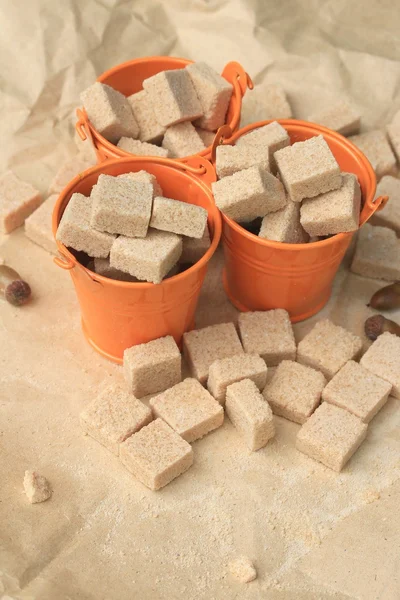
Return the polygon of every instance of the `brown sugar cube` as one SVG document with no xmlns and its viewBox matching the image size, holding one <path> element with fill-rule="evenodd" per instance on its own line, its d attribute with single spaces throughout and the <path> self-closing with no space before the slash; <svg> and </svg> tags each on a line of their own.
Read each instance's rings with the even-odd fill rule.
<svg viewBox="0 0 400 600">
<path fill-rule="evenodd" d="M 205 328 L 184 333 L 183 338 L 183 353 L 193 376 L 204 385 L 207 381 L 211 364 L 217 360 L 243 353 L 243 349 L 233 323 L 221 323 L 223 324 L 213 325 Z"/>
<path fill-rule="evenodd" d="M 340 472 L 365 439 L 368 427 L 357 417 L 343 409 L 325 402 L 318 407 L 314 413 L 301 428 L 296 438 L 296 448 L 315 460 L 336 471 Z"/>
<path fill-rule="evenodd" d="M 206 148 L 207 147 L 208 147 L 213 143 L 216 133 L 215 131 L 208 131 L 199 127 L 195 127 L 197 133 L 202 140 Z"/>
<path fill-rule="evenodd" d="M 65 161 L 60 167 L 50 185 L 49 189 L 49 193 L 60 193 L 69 183 L 69 182 L 79 174 L 96 164 L 95 160 L 93 160 L 79 154 L 78 155 Z"/>
<path fill-rule="evenodd" d="M 179 69 L 175 70 L 162 71 L 143 81 L 143 88 L 145 89 L 152 104 L 156 119 L 162 126 L 167 127 L 185 121 L 192 121 L 202 116 L 203 112 L 202 108 L 189 74 L 186 69 Z"/>
<path fill-rule="evenodd" d="M 42 201 L 40 193 L 31 185 L 21 180 L 11 171 L 6 171 L 0 178 L 0 233 L 8 234 L 22 225 L 27 218 L 41 205 Z"/>
<path fill-rule="evenodd" d="M 292 201 L 300 202 L 305 198 L 310 198 L 340 187 L 342 183 L 340 168 L 329 147 L 322 135 L 311 138 L 303 142 L 297 142 L 276 152 L 274 156 L 281 178 Z"/>
<path fill-rule="evenodd" d="M 351 271 L 355 273 L 366 277 L 391 281 L 400 280 L 400 241 L 393 230 L 387 228 L 365 224 L 359 231 L 355 252 L 351 266 Z"/>
<path fill-rule="evenodd" d="M 322 396 L 323 400 L 347 410 L 367 423 L 372 419 L 385 404 L 392 388 L 392 384 L 377 376 L 370 372 L 359 364 L 353 361 L 348 361 L 331 380 L 323 391 Z"/>
<path fill-rule="evenodd" d="M 297 350 L 297 361 L 303 365 L 307 365 L 322 372 L 329 381 L 344 365 L 348 361 L 357 358 L 362 348 L 362 340 L 342 327 L 334 324 L 327 319 L 318 322 L 308 334 L 301 341 L 298 345 Z"/>
<path fill-rule="evenodd" d="M 246 444 L 251 451 L 256 451 L 265 446 L 275 435 L 275 430 L 272 412 L 270 407 L 261 394 L 256 384 L 251 379 L 243 379 L 241 381 L 228 386 L 226 390 L 226 411 L 229 418 L 234 426 L 241 434 L 244 437 Z"/>
<path fill-rule="evenodd" d="M 123 442 L 120 447 L 120 459 L 123 465 L 142 483 L 152 490 L 156 491 L 166 485 L 189 469 L 193 462 L 193 451 L 189 443 L 184 440 L 168 425 L 160 419 L 156 419 Z"/>
<path fill-rule="evenodd" d="M 129 178 L 135 181 L 149 183 L 152 185 L 153 191 L 153 197 L 158 196 L 163 196 L 163 191 L 155 176 L 152 174 L 144 170 L 140 170 L 142 171 L 124 173 L 116 177 L 123 179 Z"/>
<path fill-rule="evenodd" d="M 162 144 L 162 147 L 168 151 L 171 157 L 179 158 L 196 154 L 202 152 L 206 147 L 203 141 L 192 124 L 189 122 L 184 122 L 168 127 L 164 136 Z"/>
<path fill-rule="evenodd" d="M 396 165 L 396 159 L 392 151 L 385 132 L 378 130 L 373 130 L 349 138 L 349 140 L 359 148 L 365 155 L 371 164 L 379 180 L 383 175 L 394 174 Z"/>
<path fill-rule="evenodd" d="M 153 106 L 150 98 L 145 89 L 133 94 L 127 98 L 139 127 L 139 138 L 142 142 L 146 142 L 154 144 L 160 143 L 165 132 L 166 128 L 159 124 L 156 119 Z"/>
<path fill-rule="evenodd" d="M 81 94 L 81 100 L 89 119 L 96 130 L 101 135 L 109 141 L 115 144 L 122 136 L 138 138 L 139 133 L 139 128 L 127 98 L 122 94 L 108 85 L 99 82 L 95 82 Z"/>
<path fill-rule="evenodd" d="M 127 273 L 121 271 L 110 266 L 109 258 L 95 258 L 93 262 L 93 266 L 95 273 L 104 277 L 116 280 L 130 282 L 138 282 L 139 280 Z"/>
<path fill-rule="evenodd" d="M 393 386 L 391 393 L 395 398 L 400 398 L 400 338 L 392 333 L 385 332 L 377 338 L 360 360 L 360 365 L 370 372 L 387 381 Z"/>
<path fill-rule="evenodd" d="M 56 255 L 58 251 L 57 246 L 52 231 L 52 216 L 56 201 L 58 200 L 58 194 L 53 194 L 45 200 L 45 202 L 28 217 L 25 222 L 25 235 L 35 243 L 43 248 L 50 253 Z"/>
<path fill-rule="evenodd" d="M 118 386 L 110 386 L 105 390 L 85 409 L 80 413 L 80 425 L 85 434 L 89 435 L 113 453 L 119 455 L 119 447 L 121 443 L 134 433 L 152 421 L 152 412 L 148 407 L 135 397 Z"/>
<path fill-rule="evenodd" d="M 92 199 L 75 192 L 71 197 L 63 214 L 56 233 L 56 240 L 68 247 L 71 247 L 76 250 L 85 252 L 92 257 L 105 258 L 109 255 L 111 247 L 115 239 L 114 235 L 98 231 L 92 227 L 90 223 L 93 203 Z"/>
<path fill-rule="evenodd" d="M 124 352 L 123 361 L 124 375 L 130 391 L 138 398 L 163 391 L 177 384 L 182 380 L 181 369 L 181 355 L 177 346 L 172 336 L 167 336 L 146 343 L 137 345 L 127 349 Z"/>
<path fill-rule="evenodd" d="M 308 117 L 308 121 L 321 125 L 337 132 L 345 136 L 353 135 L 358 133 L 360 129 L 360 122 L 361 118 L 360 114 L 350 103 L 345 100 L 341 100 L 336 103 Z"/>
<path fill-rule="evenodd" d="M 300 220 L 302 226 L 309 235 L 314 236 L 321 236 L 353 231 L 357 230 L 359 225 L 361 200 L 361 190 L 356 176 L 351 173 L 342 173 L 342 185 L 339 189 L 327 192 L 309 200 L 304 200 L 301 207 L 301 213 Z"/>
<path fill-rule="evenodd" d="M 160 283 L 178 261 L 182 252 L 182 240 L 177 234 L 150 229 L 147 234 L 146 238 L 132 238 L 121 236 L 116 239 L 111 248 L 110 255 L 110 265 L 114 268 L 118 269 L 136 277 L 140 280 L 155 283 Z"/>
<path fill-rule="evenodd" d="M 252 131 L 239 138 L 236 143 L 236 147 L 243 149 L 257 149 L 261 152 L 267 152 L 269 158 L 270 170 L 274 173 L 276 173 L 276 163 L 274 157 L 275 152 L 290 145 L 290 139 L 286 130 L 278 123 L 275 121 Z"/>
<path fill-rule="evenodd" d="M 97 184 L 92 188 L 91 197 L 93 204 L 91 218 L 91 226 L 100 231 L 134 237 L 142 237 L 146 236 L 151 215 L 153 199 L 153 190 L 151 184 L 145 182 L 135 181 L 131 178 L 122 178 L 101 174 L 98 179 Z"/>
<path fill-rule="evenodd" d="M 240 335 L 245 352 L 251 354 L 257 354 L 261 356 L 269 367 L 276 366 L 283 360 L 295 360 L 296 356 L 296 345 L 292 327 L 288 313 L 282 309 L 275 309 L 275 310 L 241 313 L 238 320 Z"/>
<path fill-rule="evenodd" d="M 151 156 L 168 157 L 169 155 L 169 151 L 154 144 L 140 141 L 136 139 L 126 137 L 122 137 L 117 143 L 117 147 L 118 147 L 125 151 L 138 156 Z"/>
<path fill-rule="evenodd" d="M 400 109 L 394 116 L 390 124 L 386 128 L 386 129 L 390 143 L 395 154 L 398 162 L 400 162 Z"/>
<path fill-rule="evenodd" d="M 262 168 L 256 166 L 238 172 L 219 181 L 212 183 L 212 189 L 216 205 L 225 215 L 238 222 L 248 222 L 252 221 L 258 217 L 263 217 L 268 213 L 273 212 L 282 208 L 286 205 L 287 201 L 284 189 L 282 184 L 279 180 Z"/>
<path fill-rule="evenodd" d="M 242 354 L 218 360 L 212 363 L 209 369 L 209 375 L 207 385 L 209 391 L 220 404 L 225 404 L 226 389 L 230 385 L 244 379 L 252 380 L 260 391 L 265 387 L 267 376 L 267 367 L 264 360 L 260 356 L 253 354 Z"/>
<path fill-rule="evenodd" d="M 155 416 L 161 418 L 181 436 L 185 440 L 190 443 L 204 436 L 222 425 L 224 418 L 224 413 L 223 409 L 203 386 L 195 379 L 188 378 L 173 387 L 154 397 L 149 402 Z"/>
<path fill-rule="evenodd" d="M 25 472 L 23 484 L 25 493 L 28 499 L 31 504 L 43 502 L 50 498 L 52 494 L 52 490 L 49 481 L 43 476 L 34 471 L 26 470 Z"/>
<path fill-rule="evenodd" d="M 272 378 L 263 391 L 263 395 L 270 405 L 274 414 L 285 418 L 291 421 L 302 424 L 308 419 L 320 403 L 322 392 L 326 383 L 325 377 L 322 373 L 311 368 L 295 362 L 284 360 L 278 365 Z"/>
<path fill-rule="evenodd" d="M 263 218 L 260 230 L 258 235 L 262 238 L 285 243 L 306 243 L 310 237 L 304 230 L 300 222 L 300 204 L 294 202 L 289 199 L 285 207 L 267 215 Z"/>
<path fill-rule="evenodd" d="M 377 187 L 375 199 L 383 195 L 389 196 L 389 200 L 383 209 L 375 212 L 369 222 L 370 224 L 389 228 L 394 230 L 399 237 L 400 235 L 400 180 L 394 177 L 388 175 L 383 177 L 378 184 Z"/>
<path fill-rule="evenodd" d="M 203 235 L 200 239 L 196 238 L 183 237 L 182 239 L 183 247 L 181 256 L 179 260 L 179 264 L 195 263 L 201 259 L 210 247 L 211 243 L 208 227 L 206 225 Z"/>
<path fill-rule="evenodd" d="M 242 104 L 241 120 L 240 127 L 244 127 L 248 124 L 269 119 L 288 119 L 292 118 L 293 114 L 284 89 L 278 84 L 264 84 L 262 85 L 256 85 L 251 93 L 245 95 Z"/>
<path fill-rule="evenodd" d="M 206 63 L 202 62 L 196 62 L 187 66 L 186 70 L 189 74 L 202 108 L 203 116 L 196 120 L 195 124 L 200 127 L 207 130 L 214 131 L 224 124 L 229 104 L 233 90 L 233 86 Z"/>
<path fill-rule="evenodd" d="M 217 173 L 219 179 L 232 175 L 238 172 L 249 168 L 253 166 L 257 166 L 261 167 L 267 171 L 270 171 L 270 166 L 267 149 L 261 148 L 254 146 L 239 148 L 238 146 L 224 145 L 219 145 L 216 149 L 216 160 L 215 165 Z"/>
<path fill-rule="evenodd" d="M 201 239 L 204 233 L 206 227 L 208 214 L 206 209 L 202 207 L 168 198 L 162 197 L 155 197 L 153 205 L 153 210 L 150 225 L 153 228 Z"/>
</svg>

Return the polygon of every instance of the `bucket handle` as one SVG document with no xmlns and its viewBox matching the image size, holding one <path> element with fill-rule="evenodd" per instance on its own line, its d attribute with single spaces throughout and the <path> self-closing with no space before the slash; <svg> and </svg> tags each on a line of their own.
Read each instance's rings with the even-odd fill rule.
<svg viewBox="0 0 400 600">
<path fill-rule="evenodd" d="M 76 264 L 75 262 L 71 260 L 68 256 L 64 255 L 59 249 L 59 252 L 62 258 L 61 258 L 57 256 L 53 258 L 53 262 L 59 267 L 65 270 L 70 270 L 74 268 Z"/>
<path fill-rule="evenodd" d="M 243 68 L 240 64 L 234 61 L 230 61 L 232 62 L 227 63 L 223 70 L 221 76 L 231 83 L 236 89 L 237 95 L 244 96 L 248 87 L 251 91 L 254 87 L 253 81 L 250 76 Z"/>
<path fill-rule="evenodd" d="M 380 196 L 374 200 L 366 202 L 361 213 L 359 227 L 363 225 L 371 218 L 374 213 L 383 209 L 387 203 L 390 197 L 386 196 Z"/>
<path fill-rule="evenodd" d="M 223 144 L 225 140 L 232 137 L 232 131 L 229 125 L 223 125 L 218 129 L 213 141 L 211 148 L 211 162 L 214 166 L 216 159 L 216 150 L 219 145 Z"/>
</svg>

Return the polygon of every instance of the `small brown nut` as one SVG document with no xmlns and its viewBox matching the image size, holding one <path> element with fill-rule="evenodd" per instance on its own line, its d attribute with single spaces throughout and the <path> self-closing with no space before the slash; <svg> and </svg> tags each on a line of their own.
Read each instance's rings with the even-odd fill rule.
<svg viewBox="0 0 400 600">
<path fill-rule="evenodd" d="M 400 307 L 400 282 L 398 281 L 394 283 L 384 287 L 375 292 L 371 298 L 369 305 L 373 308 L 379 310 L 392 310 Z"/>
<path fill-rule="evenodd" d="M 380 334 L 387 332 L 400 336 L 400 325 L 393 321 L 386 318 L 382 315 L 378 314 L 370 317 L 365 321 L 364 328 L 366 336 L 371 340 L 375 341 Z"/>
<path fill-rule="evenodd" d="M 2 295 L 8 302 L 15 306 L 20 306 L 27 303 L 31 296 L 31 289 L 28 283 L 22 280 L 19 274 L 13 269 L 5 265 L 0 265 L 0 296 Z"/>
</svg>

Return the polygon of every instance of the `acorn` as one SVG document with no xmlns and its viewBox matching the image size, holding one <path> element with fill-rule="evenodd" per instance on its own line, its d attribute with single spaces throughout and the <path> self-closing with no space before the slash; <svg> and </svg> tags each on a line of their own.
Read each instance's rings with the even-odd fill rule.
<svg viewBox="0 0 400 600">
<path fill-rule="evenodd" d="M 400 307 L 400 280 L 394 283 L 384 287 L 375 292 L 371 298 L 370 303 L 366 305 L 378 310 L 392 310 Z"/>
<path fill-rule="evenodd" d="M 371 340 L 374 341 L 378 338 L 378 336 L 386 332 L 391 333 L 400 337 L 400 325 L 393 321 L 386 318 L 382 314 L 378 314 L 370 317 L 365 321 L 364 328 L 366 336 Z"/>
<path fill-rule="evenodd" d="M 21 279 L 20 275 L 13 269 L 5 265 L 0 265 L 0 295 L 11 304 L 15 306 L 20 306 L 26 304 L 29 300 L 31 296 L 31 289 L 28 283 Z"/>
</svg>

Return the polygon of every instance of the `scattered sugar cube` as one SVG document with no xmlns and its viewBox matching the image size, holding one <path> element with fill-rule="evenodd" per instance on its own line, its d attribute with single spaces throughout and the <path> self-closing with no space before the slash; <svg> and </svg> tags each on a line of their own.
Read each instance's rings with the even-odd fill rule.
<svg viewBox="0 0 400 600">
<path fill-rule="evenodd" d="M 214 131 L 224 124 L 229 104 L 233 90 L 233 86 L 206 63 L 202 62 L 196 62 L 187 66 L 186 69 L 189 74 L 202 108 L 203 116 L 196 121 L 196 125 L 207 130 Z"/>
<path fill-rule="evenodd" d="M 123 361 L 124 375 L 130 391 L 138 398 L 163 391 L 175 385 L 180 382 L 182 378 L 181 371 L 181 354 L 172 336 L 167 336 L 146 343 L 137 345 L 127 349 L 124 352 Z"/>
<path fill-rule="evenodd" d="M 179 158 L 199 153 L 205 150 L 206 146 L 194 127 L 190 122 L 184 122 L 168 127 L 164 136 L 162 144 L 162 147 L 168 151 L 171 157 Z"/>
<path fill-rule="evenodd" d="M 136 278 L 127 273 L 121 271 L 110 266 L 109 258 L 95 258 L 93 262 L 93 268 L 96 273 L 101 276 L 116 280 L 130 282 L 135 282 L 140 281 Z"/>
<path fill-rule="evenodd" d="M 358 235 L 355 252 L 351 266 L 351 270 L 355 273 L 366 277 L 391 281 L 400 280 L 400 241 L 393 230 L 385 227 L 373 226 L 366 223 L 360 230 Z"/>
<path fill-rule="evenodd" d="M 205 146 L 206 147 L 207 147 L 211 146 L 214 140 L 216 133 L 213 131 L 208 131 L 199 127 L 195 127 L 197 133 L 202 140 Z"/>
<path fill-rule="evenodd" d="M 187 236 L 201 239 L 204 233 L 206 227 L 208 215 L 207 210 L 202 207 L 168 198 L 162 197 L 155 197 L 153 205 L 153 209 L 150 226 L 156 229 L 167 231 Z"/>
<path fill-rule="evenodd" d="M 273 212 L 282 208 L 286 205 L 287 201 L 283 185 L 277 178 L 263 169 L 255 166 L 238 172 L 219 181 L 212 183 L 212 189 L 216 205 L 225 215 L 238 222 L 249 222 L 258 217 L 263 217 L 268 213 Z"/>
<path fill-rule="evenodd" d="M 323 374 L 316 370 L 293 361 L 284 360 L 278 365 L 272 378 L 266 386 L 263 392 L 263 397 L 267 400 L 275 414 L 300 424 L 304 423 L 311 415 L 320 403 L 321 399 L 321 394 L 326 384 L 326 380 Z"/>
<path fill-rule="evenodd" d="M 40 193 L 31 185 L 21 180 L 11 171 L 6 171 L 0 178 L 0 233 L 8 234 L 23 224 L 25 220 L 39 207 L 42 201 Z"/>
<path fill-rule="evenodd" d="M 337 132 L 345 136 L 353 135 L 358 133 L 360 129 L 360 125 L 361 115 L 350 103 L 344 100 L 343 99 L 331 106 L 325 108 L 307 118 L 308 121 L 321 125 Z"/>
<path fill-rule="evenodd" d="M 390 124 L 386 128 L 389 139 L 393 150 L 396 156 L 398 162 L 400 162 L 400 109 L 394 116 Z"/>
<path fill-rule="evenodd" d="M 128 177 L 124 178 L 101 174 L 98 179 L 97 184 L 92 188 L 91 197 L 93 204 L 91 219 L 91 226 L 98 230 L 116 234 L 142 238 L 146 236 L 152 211 L 153 191 L 151 184 L 134 180 Z"/>
<path fill-rule="evenodd" d="M 79 193 L 73 193 L 63 214 L 56 233 L 56 239 L 67 247 L 71 247 L 76 250 L 86 252 L 89 256 L 101 258 L 105 258 L 109 255 L 111 247 L 115 239 L 114 235 L 98 231 L 92 227 L 90 223 L 93 204 L 93 200 Z"/>
<path fill-rule="evenodd" d="M 310 237 L 304 230 L 300 222 L 300 204 L 294 202 L 289 199 L 285 207 L 267 215 L 263 218 L 260 230 L 258 235 L 262 238 L 285 243 L 306 243 Z"/>
<path fill-rule="evenodd" d="M 248 447 L 252 451 L 256 451 L 265 446 L 275 435 L 275 430 L 272 411 L 270 407 L 261 394 L 255 382 L 250 379 L 244 379 L 228 386 L 226 390 L 226 411 L 229 418 L 234 426 L 243 436 Z"/>
<path fill-rule="evenodd" d="M 297 142 L 276 152 L 274 156 L 281 178 L 292 200 L 298 202 L 304 199 L 317 196 L 325 192 L 339 188 L 342 183 L 340 168 L 329 147 L 322 135 L 311 138 L 303 142 Z"/>
<path fill-rule="evenodd" d="M 252 380 L 261 391 L 265 386 L 267 377 L 267 367 L 264 360 L 259 356 L 255 354 L 241 354 L 217 360 L 210 365 L 207 386 L 209 391 L 220 404 L 225 404 L 226 388 L 232 384 L 240 381 L 244 379 Z"/>
<path fill-rule="evenodd" d="M 58 194 L 53 194 L 46 199 L 45 202 L 28 217 L 25 222 L 25 234 L 27 237 L 50 253 L 56 255 L 58 251 L 57 246 L 52 231 L 52 216 L 55 204 L 58 199 Z"/>
<path fill-rule="evenodd" d="M 139 127 L 139 139 L 143 142 L 148 142 L 153 144 L 160 143 L 165 132 L 166 128 L 159 124 L 156 119 L 154 109 L 150 98 L 146 90 L 142 90 L 133 94 L 127 98 Z"/>
<path fill-rule="evenodd" d="M 301 215 L 300 220 L 302 226 L 309 235 L 314 236 L 321 236 L 353 231 L 357 230 L 359 225 L 361 200 L 361 190 L 356 176 L 351 173 L 342 173 L 342 185 L 339 189 L 327 192 L 309 200 L 304 200 L 301 207 Z"/>
<path fill-rule="evenodd" d="M 385 404 L 392 388 L 392 384 L 375 375 L 359 364 L 353 361 L 348 361 L 335 375 L 324 389 L 322 395 L 323 400 L 347 410 L 367 423 L 372 419 Z"/>
<path fill-rule="evenodd" d="M 168 157 L 170 153 L 166 149 L 150 143 L 145 142 L 135 139 L 126 137 L 122 137 L 117 144 L 117 148 L 118 147 L 125 151 L 138 156 L 151 156 Z"/>
<path fill-rule="evenodd" d="M 202 108 L 189 74 L 186 69 L 179 69 L 175 70 L 162 71 L 143 81 L 143 88 L 147 91 L 154 110 L 157 121 L 163 126 L 166 127 L 185 121 L 192 121 L 202 116 L 203 114 Z"/>
<path fill-rule="evenodd" d="M 288 119 L 292 118 L 293 114 L 284 89 L 278 84 L 265 84 L 261 85 L 256 85 L 251 93 L 246 94 L 242 103 L 241 122 L 239 126 L 243 127 L 251 123 L 271 119 Z"/>
<path fill-rule="evenodd" d="M 116 239 L 111 248 L 110 255 L 110 265 L 115 268 L 130 274 L 141 280 L 159 284 L 172 268 L 178 261 L 182 252 L 182 241 L 180 237 L 173 233 L 151 229 L 145 238 L 132 238 L 121 236 Z"/>
<path fill-rule="evenodd" d="M 363 356 L 360 361 L 361 366 L 381 378 L 389 382 L 393 387 L 391 393 L 395 398 L 400 398 L 400 338 L 393 334 L 386 332 L 378 337 Z"/>
<path fill-rule="evenodd" d="M 323 402 L 316 410 L 306 423 L 301 427 L 296 440 L 296 448 L 326 466 L 338 472 L 342 469 L 359 447 L 366 437 L 367 427 L 360 419 L 343 409 L 328 403 Z"/>
<path fill-rule="evenodd" d="M 394 174 L 396 163 L 396 159 L 392 151 L 385 132 L 378 130 L 373 130 L 349 138 L 351 142 L 357 146 L 365 155 L 371 164 L 375 172 L 378 179 L 385 175 Z"/>
<path fill-rule="evenodd" d="M 52 490 L 49 481 L 43 476 L 34 471 L 26 470 L 25 472 L 23 485 L 25 493 L 28 499 L 31 504 L 43 502 L 50 498 L 52 494 Z"/>
<path fill-rule="evenodd" d="M 191 263 L 193 264 L 199 261 L 204 255 L 210 247 L 211 243 L 208 227 L 206 225 L 203 235 L 200 239 L 196 238 L 192 238 L 184 236 L 182 239 L 183 247 L 181 256 L 179 260 L 180 264 Z"/>
<path fill-rule="evenodd" d="M 288 312 L 282 309 L 273 309 L 275 310 L 249 312 L 240 314 L 238 320 L 240 335 L 245 352 L 251 354 L 257 354 L 261 356 L 269 367 L 278 365 L 283 360 L 295 360 L 296 356 L 296 345 L 292 327 Z"/>
<path fill-rule="evenodd" d="M 303 365 L 307 365 L 322 372 L 329 381 L 344 365 L 348 361 L 357 358 L 362 348 L 362 340 L 342 327 L 334 324 L 330 320 L 326 319 L 318 322 L 306 336 L 299 343 L 297 349 L 297 361 Z"/>
<path fill-rule="evenodd" d="M 74 178 L 79 174 L 96 164 L 95 161 L 78 154 L 78 155 L 65 161 L 60 167 L 50 185 L 49 190 L 49 194 L 55 193 L 59 194 L 69 183 Z"/>
<path fill-rule="evenodd" d="M 90 121 L 99 134 L 106 138 L 109 142 L 116 143 L 122 136 L 138 138 L 139 133 L 139 128 L 127 98 L 122 94 L 108 85 L 99 82 L 95 82 L 81 94 L 81 100 Z"/>
<path fill-rule="evenodd" d="M 135 181 L 144 182 L 150 183 L 153 188 L 153 196 L 163 196 L 163 191 L 155 176 L 152 174 L 144 170 L 140 170 L 142 171 L 134 172 L 124 173 L 116 177 L 123 179 L 127 178 L 131 179 Z"/>
<path fill-rule="evenodd" d="M 257 166 L 261 167 L 267 171 L 270 171 L 270 166 L 267 149 L 261 149 L 256 146 L 252 146 L 248 148 L 239 148 L 238 146 L 224 145 L 219 145 L 216 149 L 216 157 L 215 166 L 219 180 L 233 174 L 253 166 Z"/>
<path fill-rule="evenodd" d="M 400 180 L 391 176 L 384 176 L 380 181 L 377 186 L 375 199 L 383 195 L 389 196 L 389 200 L 383 209 L 376 211 L 369 221 L 372 225 L 387 227 L 394 230 L 399 237 L 400 235 Z"/>
<path fill-rule="evenodd" d="M 210 366 L 214 361 L 238 354 L 243 353 L 243 349 L 233 323 L 221 323 L 223 324 L 213 325 L 205 328 L 184 333 L 183 338 L 183 353 L 193 376 L 203 384 L 207 382 Z"/>
<path fill-rule="evenodd" d="M 290 145 L 290 139 L 286 130 L 278 123 L 275 121 L 252 131 L 239 138 L 236 143 L 236 147 L 245 150 L 258 149 L 259 152 L 268 153 L 270 169 L 274 174 L 276 171 L 276 163 L 274 157 L 275 152 Z"/>
<path fill-rule="evenodd" d="M 149 402 L 155 416 L 161 418 L 181 436 L 185 440 L 190 443 L 204 436 L 222 425 L 224 418 L 224 413 L 223 409 L 203 386 L 195 379 L 188 378 L 173 387 L 154 397 Z"/>
<path fill-rule="evenodd" d="M 120 459 L 123 465 L 142 483 L 152 490 L 156 491 L 169 483 L 174 479 L 188 470 L 193 463 L 193 451 L 189 443 L 184 440 L 168 425 L 162 419 L 156 419 L 123 442 L 120 447 Z"/>
<path fill-rule="evenodd" d="M 110 386 L 97 396 L 90 405 L 81 412 L 80 417 L 80 425 L 85 434 L 89 435 L 113 453 L 119 455 L 119 447 L 121 443 L 134 433 L 152 421 L 152 412 L 148 407 L 135 397 L 118 386 Z"/>
</svg>

